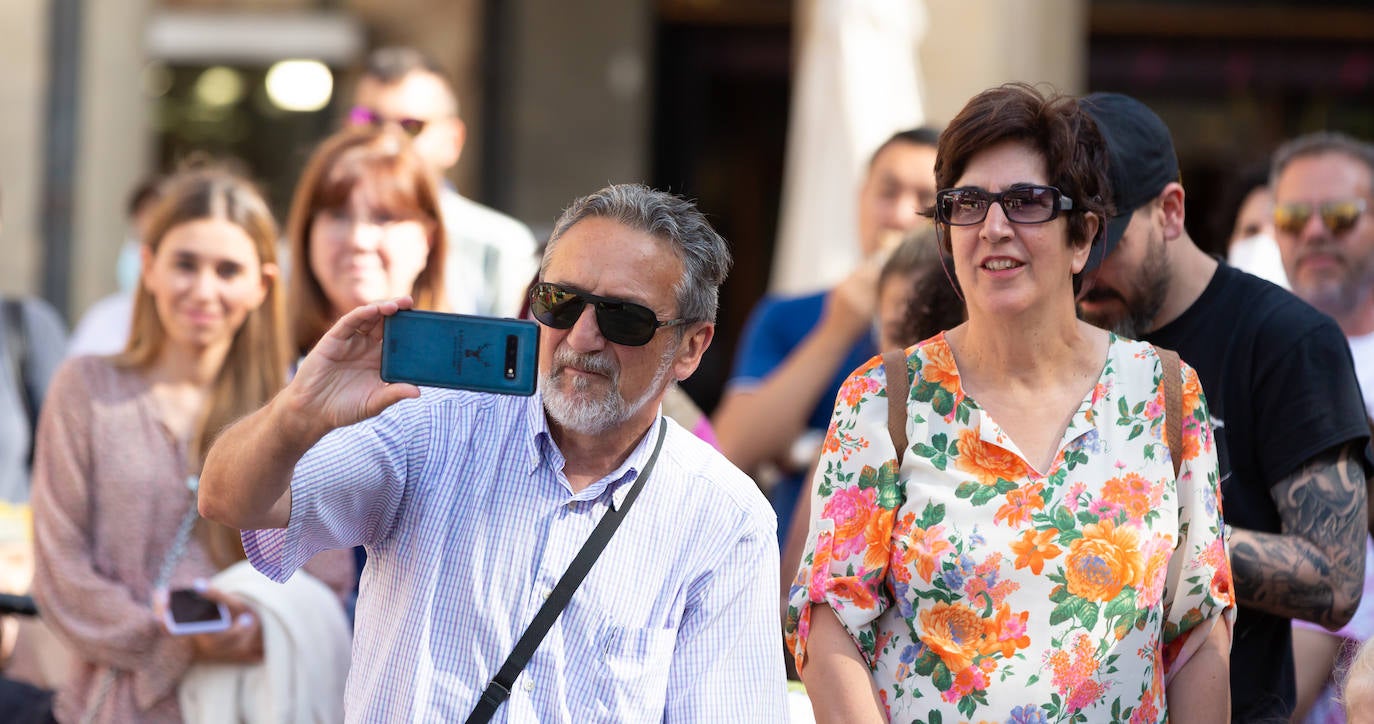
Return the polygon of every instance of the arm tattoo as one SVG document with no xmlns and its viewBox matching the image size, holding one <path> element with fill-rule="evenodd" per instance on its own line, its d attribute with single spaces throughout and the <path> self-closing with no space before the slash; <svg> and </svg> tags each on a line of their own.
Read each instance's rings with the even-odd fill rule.
<svg viewBox="0 0 1374 724">
<path fill-rule="evenodd" d="M 1236 592 L 1241 605 L 1280 616 L 1311 621 L 1335 629 L 1347 622 L 1358 604 L 1363 586 L 1365 541 L 1367 533 L 1366 482 L 1357 444 L 1345 444 L 1309 459 L 1299 469 L 1270 489 L 1282 521 L 1282 534 L 1235 529 L 1233 533 L 1231 551 Z"/>
</svg>

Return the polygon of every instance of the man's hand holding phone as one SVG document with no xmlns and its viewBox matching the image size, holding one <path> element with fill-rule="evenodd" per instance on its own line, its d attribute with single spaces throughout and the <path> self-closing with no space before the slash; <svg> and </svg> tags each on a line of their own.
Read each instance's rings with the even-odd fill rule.
<svg viewBox="0 0 1374 724">
<path fill-rule="evenodd" d="M 418 387 L 405 383 L 390 384 L 382 381 L 380 375 L 384 319 L 403 309 L 410 309 L 414 301 L 408 296 L 358 307 L 338 320 L 302 361 L 294 378 L 287 388 L 291 407 L 301 414 L 291 416 L 302 424 L 313 426 L 307 436 L 313 442 L 331 430 L 353 424 L 376 415 L 399 400 L 420 396 Z"/>
</svg>

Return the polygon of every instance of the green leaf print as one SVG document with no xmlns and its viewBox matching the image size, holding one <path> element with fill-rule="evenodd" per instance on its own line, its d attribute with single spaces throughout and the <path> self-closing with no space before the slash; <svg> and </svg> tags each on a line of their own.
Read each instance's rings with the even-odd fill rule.
<svg viewBox="0 0 1374 724">
<path fill-rule="evenodd" d="M 1126 587 L 1111 601 L 1104 608 L 1103 615 L 1110 619 L 1130 616 L 1132 621 L 1137 611 L 1136 594 L 1133 588 Z"/>
<path fill-rule="evenodd" d="M 1118 413 L 1121 418 L 1130 418 L 1130 411 L 1128 407 L 1128 404 L 1124 396 L 1118 398 Z"/>
<path fill-rule="evenodd" d="M 1141 424 L 1135 424 L 1132 428 L 1128 436 L 1127 441 L 1132 440 L 1141 435 L 1144 430 L 1144 426 Z"/>
<path fill-rule="evenodd" d="M 1076 614 L 1077 619 L 1081 622 L 1084 628 L 1093 629 L 1098 621 L 1099 611 L 1098 605 L 1085 600 L 1080 600 Z"/>
<path fill-rule="evenodd" d="M 964 499 L 970 498 L 978 489 L 985 487 L 975 481 L 965 481 L 957 486 L 955 493 L 957 498 Z"/>
<path fill-rule="evenodd" d="M 955 413 L 955 418 L 958 423 L 966 425 L 970 423 L 970 407 L 965 400 L 961 400 L 959 404 L 957 405 Z"/>
<path fill-rule="evenodd" d="M 976 708 L 975 702 L 971 696 L 965 696 L 960 698 L 957 707 L 958 711 L 966 717 L 972 718 Z"/>
<path fill-rule="evenodd" d="M 930 403 L 936 390 L 940 389 L 938 385 L 929 382 L 923 379 L 918 377 L 919 381 L 913 389 L 913 399 L 919 402 L 926 403 Z"/>
<path fill-rule="evenodd" d="M 920 529 L 927 529 L 942 522 L 944 519 L 946 509 L 944 504 L 937 505 L 928 502 L 921 514 L 916 524 Z"/>
<path fill-rule="evenodd" d="M 937 710 L 932 709 L 929 713 L 925 724 L 943 724 L 942 714 Z"/>
<path fill-rule="evenodd" d="M 1055 525 L 1059 530 L 1067 532 L 1075 528 L 1075 519 L 1072 513 L 1066 507 L 1062 506 L 1056 506 L 1053 513 Z"/>
<path fill-rule="evenodd" d="M 948 391 L 941 387 L 936 390 L 930 403 L 933 409 L 942 416 L 947 416 L 954 411 L 954 401 L 953 397 Z"/>
<path fill-rule="evenodd" d="M 938 433 L 931 437 L 931 444 L 938 452 L 945 452 L 949 449 L 947 444 L 948 440 L 946 433 Z"/>
<path fill-rule="evenodd" d="M 1077 604 L 1080 599 L 1076 597 L 1072 597 L 1059 604 L 1052 610 L 1049 621 L 1052 626 L 1060 624 L 1073 618 L 1077 609 Z"/>
<path fill-rule="evenodd" d="M 917 674 L 923 676 L 930 676 L 934 671 L 936 666 L 940 661 L 938 655 L 928 648 L 913 664 L 913 671 Z"/>
<path fill-rule="evenodd" d="M 973 505 L 978 506 L 984 505 L 999 495 L 998 491 L 996 487 L 992 486 L 986 486 L 980 484 L 971 497 L 971 501 Z"/>
<path fill-rule="evenodd" d="M 1005 494 L 1017 489 L 1019 486 L 1015 483 L 1002 478 L 998 478 L 995 485 L 995 488 L 998 493 Z"/>
<path fill-rule="evenodd" d="M 953 678 L 950 671 L 943 662 L 938 662 L 933 673 L 933 682 L 938 690 L 943 691 L 949 690 L 953 684 Z"/>
</svg>

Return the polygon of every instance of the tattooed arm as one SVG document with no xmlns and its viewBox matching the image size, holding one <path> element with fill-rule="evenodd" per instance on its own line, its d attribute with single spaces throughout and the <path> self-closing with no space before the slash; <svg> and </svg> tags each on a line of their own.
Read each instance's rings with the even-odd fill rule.
<svg viewBox="0 0 1374 724">
<path fill-rule="evenodd" d="M 1368 525 L 1365 476 L 1358 445 L 1350 442 L 1313 457 L 1270 490 L 1282 521 L 1282 534 L 1234 529 L 1231 538 L 1233 574 L 1239 604 L 1280 616 L 1315 622 L 1335 631 L 1349 621 L 1360 601 L 1364 575 L 1364 539 Z"/>
</svg>

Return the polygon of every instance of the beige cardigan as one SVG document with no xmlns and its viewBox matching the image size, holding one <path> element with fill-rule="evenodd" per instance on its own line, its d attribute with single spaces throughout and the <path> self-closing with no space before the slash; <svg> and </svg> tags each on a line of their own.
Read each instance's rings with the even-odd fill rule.
<svg viewBox="0 0 1374 724">
<path fill-rule="evenodd" d="M 150 606 L 151 588 L 181 519 L 193 502 L 186 486 L 186 452 L 161 423 L 150 400 L 148 383 L 137 372 L 116 367 L 107 358 L 83 357 L 67 361 L 54 377 L 40 420 L 34 464 L 32 497 L 36 564 L 33 592 L 45 621 L 69 645 L 81 663 L 58 693 L 55 710 L 59 721 L 78 721 L 105 667 L 123 671 L 103 703 L 98 722 L 180 722 L 176 686 L 191 663 L 190 641 L 167 633 Z M 305 568 L 342 596 L 352 584 L 354 567 L 350 551 L 331 551 L 316 557 Z M 190 586 L 196 578 L 210 579 L 217 571 L 195 535 L 168 582 L 170 587 Z"/>
</svg>

